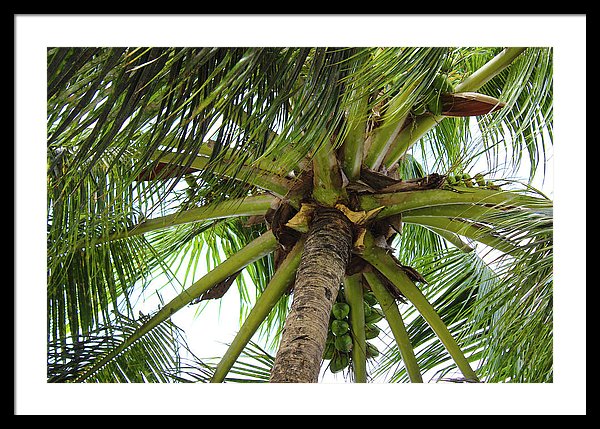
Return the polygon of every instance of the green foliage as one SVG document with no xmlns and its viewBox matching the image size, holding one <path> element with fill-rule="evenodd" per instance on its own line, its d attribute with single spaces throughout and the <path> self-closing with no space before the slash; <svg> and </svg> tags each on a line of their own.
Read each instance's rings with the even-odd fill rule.
<svg viewBox="0 0 600 429">
<path fill-rule="evenodd" d="M 181 375 L 180 366 L 182 356 L 191 353 L 179 328 L 170 322 L 165 322 L 108 363 L 86 380 L 90 382 L 105 382 L 109 383 L 122 382 L 176 382 Z M 72 342 L 62 344 L 52 340 L 48 344 L 48 382 L 56 383 L 76 381 L 79 375 L 83 373 L 89 364 L 102 357 L 135 331 L 149 316 L 141 316 L 138 320 L 130 319 L 121 314 L 112 319 L 109 324 L 103 325 Z M 199 360 L 198 365 L 204 365 Z"/>
<path fill-rule="evenodd" d="M 362 144 L 378 136 L 384 141 L 376 150 L 386 151 L 397 142 L 394 133 L 405 135 L 418 131 L 419 118 L 439 116 L 439 94 L 453 91 L 504 51 L 496 47 L 294 48 L 261 47 L 245 48 L 84 47 L 47 49 L 47 273 L 49 381 L 73 381 L 86 365 L 106 354 L 143 322 L 134 318 L 134 300 L 159 277 L 181 289 L 204 273 L 203 262 L 211 270 L 272 227 L 261 219 L 227 217 L 204 220 L 128 236 L 128 232 L 145 221 L 236 198 L 286 193 L 311 163 L 312 157 L 325 140 L 337 152 L 350 134 Z M 541 206 L 507 207 L 483 215 L 472 207 L 457 215 L 465 206 L 433 208 L 427 213 L 403 213 L 409 220 L 389 242 L 402 263 L 412 265 L 429 280 L 423 290 L 467 355 L 480 363 L 478 371 L 487 381 L 552 381 L 552 213 L 548 200 L 532 192 Z M 507 103 L 503 110 L 475 118 L 443 118 L 410 144 L 387 173 L 409 180 L 434 172 L 446 175 L 448 188 L 457 193 L 516 188 L 499 174 L 499 166 L 516 171 L 525 156 L 530 164 L 530 179 L 546 157 L 545 149 L 553 140 L 552 48 L 528 48 L 477 90 Z M 177 354 L 186 344 L 176 329 L 165 321 L 99 370 L 92 381 L 110 382 L 208 381 L 212 369 L 193 356 L 188 362 Z M 409 305 L 404 316 L 422 369 L 440 369 L 439 377 L 449 373 L 452 363 L 430 329 Z M 242 321 L 276 270 L 279 255 L 269 255 L 249 265 L 236 279 Z M 225 381 L 267 381 L 272 358 L 255 343 L 250 343 L 244 364 L 231 369 L 235 375 Z M 389 373 L 391 382 L 408 379 L 395 347 L 380 353 L 367 342 L 367 356 L 381 364 L 373 375 Z M 261 325 L 260 338 L 275 347 L 287 313 L 289 296 L 285 295 Z M 352 359 L 341 339 L 338 349 L 333 338 L 324 352 L 333 373 L 349 368 Z M 365 335 L 372 340 L 384 331 L 375 326 L 384 316 L 368 291 L 365 296 Z M 350 325 L 348 334 L 339 326 L 337 338 L 353 335 L 342 293 L 331 318 Z M 485 255 L 465 252 L 476 239 L 502 252 L 490 262 Z M 486 159 L 487 173 L 472 174 L 474 162 Z M 379 160 L 385 153 L 369 153 L 365 155 Z M 467 225 L 470 229 L 456 230 L 455 225 Z"/>
</svg>

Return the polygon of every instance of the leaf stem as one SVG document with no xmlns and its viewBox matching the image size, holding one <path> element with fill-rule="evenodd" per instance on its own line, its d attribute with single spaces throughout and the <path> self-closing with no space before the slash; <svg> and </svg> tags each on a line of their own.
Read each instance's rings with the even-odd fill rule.
<svg viewBox="0 0 600 429">
<path fill-rule="evenodd" d="M 516 256 L 520 253 L 520 249 L 514 244 L 502 237 L 494 233 L 492 229 L 483 225 L 477 225 L 467 221 L 463 221 L 450 218 L 426 216 L 408 216 L 403 218 L 403 222 L 417 224 L 431 227 L 461 235 L 480 242 L 503 252 Z"/>
<path fill-rule="evenodd" d="M 385 250 L 374 245 L 374 240 L 370 233 L 367 233 L 365 239 L 365 248 L 362 257 L 391 281 L 416 308 L 436 334 L 447 350 L 464 376 L 468 379 L 478 381 L 478 378 L 455 340 L 433 307 L 422 293 L 404 272 L 397 266 L 395 261 L 391 257 Z"/>
<path fill-rule="evenodd" d="M 286 257 L 274 274 L 266 288 L 260 296 L 232 342 L 224 355 L 221 359 L 211 379 L 210 383 L 218 383 L 223 382 L 227 374 L 261 324 L 291 284 L 294 282 L 295 274 L 300 262 L 304 239 L 296 243 L 294 247 Z"/>
<path fill-rule="evenodd" d="M 351 109 L 348 113 L 347 119 L 350 124 L 350 128 L 341 148 L 341 166 L 344 173 L 350 182 L 356 180 L 360 177 L 360 170 L 362 165 L 364 144 L 366 131 L 367 115 L 368 93 L 361 97 L 353 104 Z"/>
<path fill-rule="evenodd" d="M 355 380 L 356 383 L 366 383 L 367 376 L 366 367 L 366 347 L 364 307 L 362 277 L 360 273 L 350 276 L 346 276 L 344 280 L 344 288 L 346 301 L 350 307 L 350 318 L 352 333 L 353 344 L 352 353 L 352 362 Z"/>
<path fill-rule="evenodd" d="M 86 245 L 94 245 L 114 241 L 120 239 L 138 235 L 178 225 L 195 222 L 244 216 L 260 215 L 266 213 L 272 203 L 277 198 L 270 195 L 258 195 L 215 203 L 182 211 L 172 214 L 156 218 L 148 219 L 130 228 L 125 231 L 121 231 L 108 236 L 92 240 L 88 243 L 81 239 L 74 248 L 80 248 Z"/>
<path fill-rule="evenodd" d="M 346 195 L 342 184 L 341 173 L 336 156 L 331 144 L 328 139 L 326 139 L 317 150 L 313 158 L 313 198 L 318 202 L 324 205 L 332 207 Z"/>
<path fill-rule="evenodd" d="M 383 285 L 377 275 L 372 272 L 365 272 L 363 275 L 368 282 L 383 311 L 397 344 L 411 382 L 416 383 L 422 383 L 423 381 L 418 363 L 415 356 L 413 347 L 410 340 L 401 315 L 395 300 Z"/>
<path fill-rule="evenodd" d="M 239 166 L 233 163 L 228 162 L 228 158 L 220 161 L 221 167 L 215 168 L 213 172 L 218 175 L 233 178 L 269 191 L 280 197 L 285 197 L 289 191 L 292 185 L 292 181 L 281 176 L 257 168 L 244 165 Z M 156 151 L 153 158 L 155 160 L 176 165 L 185 165 L 188 161 L 181 153 Z M 204 170 L 211 162 L 208 156 L 201 155 L 195 156 L 190 165 L 190 167 L 200 170 Z"/>
<path fill-rule="evenodd" d="M 388 169 L 398 162 L 407 150 L 428 131 L 445 118 L 441 115 L 424 114 L 416 117 L 412 124 L 409 125 L 399 132 L 384 158 L 383 163 Z M 518 47 L 512 47 L 505 49 L 497 55 L 491 60 L 455 87 L 455 92 L 475 91 L 511 64 L 518 56 L 524 52 L 526 48 Z"/>
<path fill-rule="evenodd" d="M 385 115 L 381 126 L 375 129 L 364 162 L 367 167 L 373 170 L 377 170 L 383 161 L 384 157 L 400 132 L 407 117 L 413 101 L 413 93 L 416 87 L 421 84 L 421 80 L 419 79 L 411 83 L 392 99 Z"/>
<path fill-rule="evenodd" d="M 77 382 L 84 381 L 111 360 L 161 323 L 167 320 L 175 313 L 181 309 L 194 299 L 231 275 L 239 271 L 253 262 L 272 252 L 278 245 L 275 237 L 271 231 L 268 231 L 247 245 L 182 292 L 163 307 L 121 344 L 107 353 L 104 357 L 94 363 L 78 377 Z"/>
<path fill-rule="evenodd" d="M 388 217 L 409 210 L 421 209 L 428 207 L 458 204 L 476 204 L 491 207 L 513 208 L 517 207 L 538 208 L 551 205 L 550 201 L 518 194 L 513 192 L 471 188 L 465 188 L 465 190 L 456 192 L 444 189 L 436 189 L 415 191 L 365 195 L 359 196 L 359 203 L 362 210 L 369 210 L 380 207 L 385 207 L 377 215 L 378 219 Z"/>
</svg>

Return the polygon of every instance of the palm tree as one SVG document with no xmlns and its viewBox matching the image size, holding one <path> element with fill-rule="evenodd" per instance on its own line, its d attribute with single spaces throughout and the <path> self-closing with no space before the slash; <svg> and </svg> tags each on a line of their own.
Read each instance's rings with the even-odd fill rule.
<svg viewBox="0 0 600 429">
<path fill-rule="evenodd" d="M 530 185 L 511 178 L 526 159 L 531 179 L 545 160 L 545 147 L 552 142 L 552 48 L 415 48 L 50 48 L 47 63 L 48 189 L 47 270 L 48 382 L 111 382 L 236 381 L 317 382 L 322 368 L 361 383 L 381 375 L 389 381 L 422 382 L 426 370 L 456 382 L 552 382 L 552 201 Z M 186 353 L 185 335 L 170 319 L 174 313 L 187 306 L 221 298 L 235 282 L 242 292 L 241 327 L 224 355 L 215 361 Z M 152 314 L 136 314 L 135 298 L 159 272 L 171 279 L 181 272 L 194 282 Z M 209 272 L 196 276 L 201 252 L 206 252 Z M 269 347 L 254 342 L 259 333 Z"/>
</svg>

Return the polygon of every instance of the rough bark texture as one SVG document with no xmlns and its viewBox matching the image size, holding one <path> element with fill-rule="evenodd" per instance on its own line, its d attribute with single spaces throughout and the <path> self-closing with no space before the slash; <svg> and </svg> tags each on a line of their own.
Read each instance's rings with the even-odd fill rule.
<svg viewBox="0 0 600 429">
<path fill-rule="evenodd" d="M 299 268 L 297 272 L 292 306 L 283 330 L 281 344 L 276 356 L 270 382 L 275 383 L 317 383 L 325 344 L 332 305 L 335 301 L 349 260 L 352 243 L 352 224 L 341 211 L 331 208 L 319 208 L 316 212 L 307 237 Z"/>
</svg>

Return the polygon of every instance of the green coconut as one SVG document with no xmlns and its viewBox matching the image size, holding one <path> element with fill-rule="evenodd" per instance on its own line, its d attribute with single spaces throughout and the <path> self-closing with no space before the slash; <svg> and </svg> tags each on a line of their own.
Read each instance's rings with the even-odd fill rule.
<svg viewBox="0 0 600 429">
<path fill-rule="evenodd" d="M 372 307 L 366 302 L 364 302 L 364 316 L 366 317 L 370 315 L 372 311 Z"/>
<path fill-rule="evenodd" d="M 341 320 L 347 317 L 350 311 L 350 308 L 348 304 L 343 302 L 338 302 L 333 305 L 332 310 L 333 315 L 336 319 Z"/>
<path fill-rule="evenodd" d="M 343 352 L 347 352 L 351 351 L 353 343 L 351 336 L 348 334 L 347 334 L 336 337 L 334 344 L 335 347 L 338 351 Z"/>
<path fill-rule="evenodd" d="M 376 346 L 368 342 L 366 344 L 366 357 L 369 358 L 374 358 L 378 356 L 379 356 L 380 353 Z"/>
<path fill-rule="evenodd" d="M 333 342 L 329 343 L 326 343 L 323 355 L 323 359 L 325 360 L 329 360 L 333 358 L 335 350 L 335 347 Z"/>
<path fill-rule="evenodd" d="M 435 76 L 433 83 L 434 88 L 438 91 L 441 92 L 452 92 L 455 90 L 454 89 L 448 78 L 448 76 L 444 74 L 440 74 Z"/>
<path fill-rule="evenodd" d="M 341 336 L 347 333 L 349 329 L 349 325 L 347 321 L 343 320 L 334 320 L 331 325 L 331 332 L 336 336 Z"/>
<path fill-rule="evenodd" d="M 382 310 L 377 307 L 372 307 L 369 316 L 365 316 L 365 323 L 368 324 L 373 324 L 378 322 L 384 318 L 384 314 L 383 314 Z"/>
<path fill-rule="evenodd" d="M 474 177 L 474 178 L 478 185 L 479 186 L 483 187 L 486 186 L 486 182 L 484 177 L 481 173 L 477 173 Z"/>
<path fill-rule="evenodd" d="M 427 102 L 427 110 L 433 114 L 437 116 L 441 115 L 442 113 L 442 102 L 440 97 L 437 93 L 433 95 L 432 95 Z"/>
<path fill-rule="evenodd" d="M 329 367 L 332 373 L 336 373 L 348 367 L 350 360 L 349 355 L 345 353 L 336 353 L 333 357 L 330 363 L 330 367 Z"/>
<path fill-rule="evenodd" d="M 367 340 L 376 338 L 380 333 L 380 330 L 376 325 L 372 324 L 368 324 L 366 325 L 365 326 L 365 337 Z"/>
<path fill-rule="evenodd" d="M 373 306 L 377 304 L 378 302 L 373 292 L 366 292 L 363 296 L 364 301 L 370 306 Z"/>
</svg>

